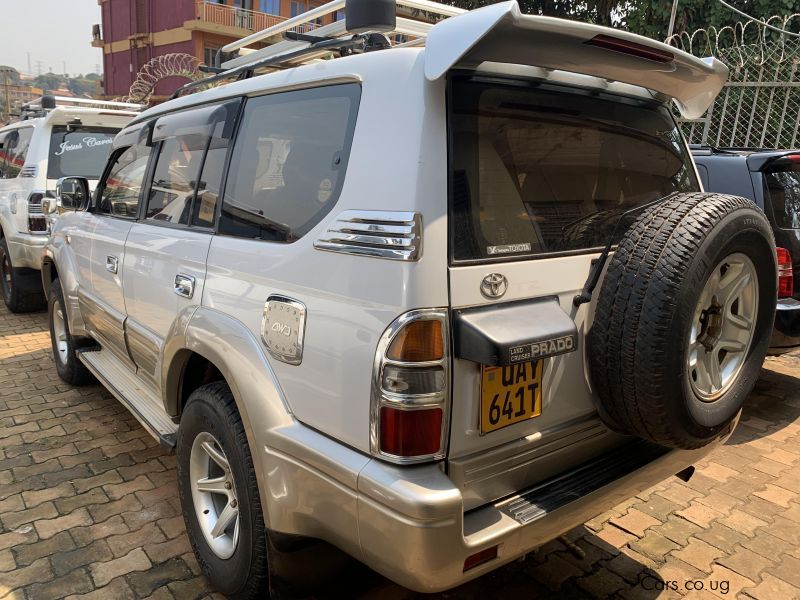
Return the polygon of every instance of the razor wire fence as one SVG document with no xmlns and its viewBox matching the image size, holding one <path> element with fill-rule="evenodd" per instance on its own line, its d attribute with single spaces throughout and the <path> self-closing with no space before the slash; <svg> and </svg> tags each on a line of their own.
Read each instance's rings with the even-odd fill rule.
<svg viewBox="0 0 800 600">
<path fill-rule="evenodd" d="M 703 118 L 692 120 L 677 118 L 689 143 L 720 147 L 753 148 L 796 148 L 800 143 L 800 38 L 776 32 L 756 22 L 749 21 L 720 28 L 699 29 L 691 33 L 682 33 L 671 37 L 667 43 L 698 56 L 714 56 L 726 63 L 730 70 L 729 80 Z M 782 29 L 794 32 L 800 30 L 800 13 L 784 17 L 773 17 L 766 22 Z"/>
</svg>

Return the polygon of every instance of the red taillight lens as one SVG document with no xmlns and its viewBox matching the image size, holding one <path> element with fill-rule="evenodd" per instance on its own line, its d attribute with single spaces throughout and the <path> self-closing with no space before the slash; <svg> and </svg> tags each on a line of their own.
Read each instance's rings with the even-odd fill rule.
<svg viewBox="0 0 800 600">
<path fill-rule="evenodd" d="M 788 298 L 793 296 L 794 288 L 792 258 L 788 250 L 780 247 L 776 249 L 778 266 L 778 298 Z"/>
<path fill-rule="evenodd" d="M 435 454 L 440 450 L 442 431 L 443 412 L 441 408 L 404 410 L 383 406 L 380 413 L 380 450 L 385 453 L 396 456 L 411 457 Z"/>
</svg>

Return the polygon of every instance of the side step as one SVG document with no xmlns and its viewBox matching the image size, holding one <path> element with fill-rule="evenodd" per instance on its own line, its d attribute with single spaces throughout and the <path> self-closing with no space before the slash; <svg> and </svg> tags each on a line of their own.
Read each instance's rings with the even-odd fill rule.
<svg viewBox="0 0 800 600">
<path fill-rule="evenodd" d="M 143 386 L 134 373 L 124 365 L 119 360 L 111 351 L 92 347 L 77 352 L 77 356 L 93 374 L 137 419 L 149 433 L 168 449 L 173 449 L 176 444 L 176 435 L 178 427 L 164 411 L 161 401 L 147 387 Z"/>
<path fill-rule="evenodd" d="M 497 508 L 520 523 L 524 525 L 536 520 L 577 498 L 584 496 L 649 463 L 667 452 L 665 448 L 643 441 L 637 441 L 620 447 L 569 472 L 547 480 L 521 494 L 499 504 Z"/>
</svg>

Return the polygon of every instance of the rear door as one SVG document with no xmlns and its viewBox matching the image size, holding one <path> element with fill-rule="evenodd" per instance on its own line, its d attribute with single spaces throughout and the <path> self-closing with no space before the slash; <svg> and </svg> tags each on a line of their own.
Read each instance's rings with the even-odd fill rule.
<svg viewBox="0 0 800 600">
<path fill-rule="evenodd" d="M 591 325 L 593 305 L 573 306 L 573 299 L 586 283 L 592 260 L 607 241 L 623 212 L 676 191 L 699 190 L 692 162 L 667 107 L 652 102 L 556 86 L 465 76 L 452 79 L 451 102 L 450 289 L 455 328 L 453 407 L 448 472 L 464 492 L 468 508 L 499 498 L 588 460 L 622 441 L 599 422 L 586 367 L 584 339 Z M 513 365 L 489 366 L 497 357 L 475 358 L 480 335 L 488 339 L 507 339 L 517 348 Z M 471 321 L 470 347 L 458 347 L 460 320 Z M 620 239 L 624 225 L 614 237 Z"/>
<path fill-rule="evenodd" d="M 236 100 L 162 117 L 155 122 L 153 138 L 155 145 L 153 174 L 148 188 L 144 218 L 132 227 L 126 242 L 123 286 L 125 290 L 127 315 L 126 332 L 129 351 L 137 366 L 139 374 L 158 391 L 160 384 L 159 359 L 164 342 L 178 315 L 201 304 L 206 274 L 206 262 L 212 237 L 216 210 L 229 144 L 240 102 Z"/>
</svg>

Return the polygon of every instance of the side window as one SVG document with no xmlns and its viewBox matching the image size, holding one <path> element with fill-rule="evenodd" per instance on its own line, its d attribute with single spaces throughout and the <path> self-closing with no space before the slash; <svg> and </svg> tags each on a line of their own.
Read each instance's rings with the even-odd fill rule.
<svg viewBox="0 0 800 600">
<path fill-rule="evenodd" d="M 141 193 L 151 149 L 142 143 L 118 151 L 113 155 L 112 165 L 107 173 L 105 181 L 101 184 L 98 208 L 99 213 L 123 218 L 136 219 Z"/>
<path fill-rule="evenodd" d="M 350 151 L 360 96 L 360 85 L 345 84 L 258 97 L 247 101 L 239 134 L 233 150 L 218 230 L 223 234 L 283 243 L 294 242 L 310 231 L 334 207 L 342 188 Z"/>
<path fill-rule="evenodd" d="M 160 149 L 149 197 L 146 214 L 146 218 L 171 223 L 188 224 L 194 193 L 208 139 L 204 136 L 196 134 L 171 138 L 163 142 Z"/>
<path fill-rule="evenodd" d="M 162 117 L 155 124 L 154 140 L 161 140 L 145 217 L 151 220 L 174 224 L 213 227 L 218 197 L 230 138 L 241 101 L 237 101 L 208 106 Z"/>
<path fill-rule="evenodd" d="M 7 162 L 6 162 L 4 178 L 13 178 L 17 177 L 25 162 L 30 145 L 33 136 L 34 128 L 30 127 L 15 130 L 16 135 L 12 134 L 8 136 L 12 143 L 7 151 Z"/>
<path fill-rule="evenodd" d="M 192 225 L 200 227 L 213 227 L 225 167 L 229 144 L 229 140 L 214 137 L 210 141 L 208 151 L 206 155 L 202 173 L 199 184 L 193 210 Z"/>
</svg>

